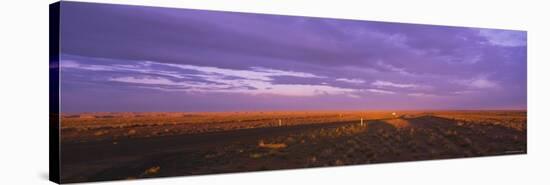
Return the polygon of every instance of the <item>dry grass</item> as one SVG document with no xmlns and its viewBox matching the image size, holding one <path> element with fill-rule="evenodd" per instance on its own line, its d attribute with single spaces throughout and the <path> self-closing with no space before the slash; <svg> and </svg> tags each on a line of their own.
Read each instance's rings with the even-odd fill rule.
<svg viewBox="0 0 550 185">
<path fill-rule="evenodd" d="M 409 121 L 402 119 L 393 119 L 391 120 L 387 120 L 386 123 L 390 124 L 395 127 L 398 128 L 402 128 L 409 127 L 410 125 Z"/>
<path fill-rule="evenodd" d="M 258 144 L 258 147 L 262 148 L 277 149 L 285 148 L 288 146 L 284 143 L 264 143 L 263 139 L 262 141 L 261 139 Z"/>
<path fill-rule="evenodd" d="M 375 111 L 349 111 L 345 112 L 333 111 L 319 111 L 315 112 L 234 112 L 212 113 L 99 113 L 61 114 L 61 137 L 63 141 L 94 140 L 115 139 L 123 137 L 145 137 L 212 132 L 245 129 L 302 125 L 342 122 L 359 122 L 363 118 L 365 122 L 368 120 L 392 118 L 391 112 Z"/>
<path fill-rule="evenodd" d="M 433 115 L 458 121 L 458 124 L 490 124 L 499 125 L 520 130 L 526 130 L 526 113 L 522 111 L 435 111 L 431 112 L 421 111 L 397 111 L 397 119 L 391 114 L 395 111 L 318 111 L 314 112 L 234 112 L 212 113 L 97 113 L 67 114 L 62 114 L 61 121 L 61 141 L 81 141 L 115 139 L 127 137 L 152 137 L 172 135 L 212 132 L 271 127 L 281 127 L 314 124 L 327 124 L 339 122 L 355 122 L 360 123 L 363 118 L 363 126 L 368 127 L 367 121 L 378 120 L 389 120 L 388 123 L 397 128 L 404 128 L 409 126 L 407 119 L 427 115 Z"/>
<path fill-rule="evenodd" d="M 143 172 L 143 175 L 151 176 L 156 174 L 159 173 L 160 169 L 160 166 L 155 166 L 150 168 L 149 168 Z"/>
<path fill-rule="evenodd" d="M 145 177 L 233 172 L 358 164 L 480 156 L 525 153 L 527 148 L 526 113 L 522 111 L 473 111 L 397 112 L 396 118 L 389 112 L 285 112 L 241 113 L 164 113 L 116 114 L 104 114 L 112 117 L 90 118 L 71 117 L 65 118 L 62 134 L 65 144 L 61 149 L 69 149 L 65 156 L 83 158 L 76 163 L 62 163 L 69 166 L 62 169 L 73 172 L 79 177 L 106 179 L 144 178 Z M 89 166 L 103 166 L 94 171 Z M 107 157 L 94 155 L 96 154 L 114 155 Z M 123 163 L 119 159 L 133 159 Z M 141 137 L 151 137 L 146 139 L 136 139 Z M 139 124 L 130 121 L 140 120 Z M 172 137 L 167 135 L 180 135 Z"/>
<path fill-rule="evenodd" d="M 459 125 L 460 124 L 470 123 L 481 124 L 488 124 L 499 125 L 519 130 L 526 130 L 527 126 L 527 113 L 524 111 L 445 111 L 443 112 L 434 112 L 439 117 L 447 118 L 460 121 Z"/>
</svg>

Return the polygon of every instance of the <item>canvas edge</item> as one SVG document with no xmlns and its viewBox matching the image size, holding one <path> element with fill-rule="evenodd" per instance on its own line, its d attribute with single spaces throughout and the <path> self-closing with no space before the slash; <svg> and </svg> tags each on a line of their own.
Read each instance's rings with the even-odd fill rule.
<svg viewBox="0 0 550 185">
<path fill-rule="evenodd" d="M 59 51 L 60 45 L 59 41 L 60 17 L 60 2 L 49 4 L 49 180 L 56 183 L 60 184 L 60 148 L 59 140 L 60 136 L 59 127 L 59 99 Z"/>
</svg>

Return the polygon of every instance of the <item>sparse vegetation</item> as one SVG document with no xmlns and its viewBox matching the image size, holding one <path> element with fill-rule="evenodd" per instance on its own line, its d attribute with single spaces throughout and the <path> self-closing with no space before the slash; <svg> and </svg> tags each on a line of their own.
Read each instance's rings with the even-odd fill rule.
<svg viewBox="0 0 550 185">
<path fill-rule="evenodd" d="M 390 118 L 394 117 L 386 112 L 361 112 L 357 111 L 353 112 L 341 112 L 328 111 L 324 112 L 234 112 L 212 113 L 97 113 L 61 114 L 61 138 L 65 141 L 77 141 L 106 140 L 115 138 L 132 136 L 135 137 L 176 135 L 183 134 L 191 134 L 244 129 L 262 128 L 280 126 L 290 126 L 342 122 L 359 122 L 362 117 L 369 120 Z M 136 131 L 143 134 L 135 136 Z M 104 131 L 109 131 L 111 134 L 104 134 Z"/>
<path fill-rule="evenodd" d="M 76 182 L 84 180 L 118 179 L 213 173 L 329 166 L 419 160 L 526 153 L 526 115 L 524 111 L 447 111 L 431 112 L 398 112 L 396 117 L 390 112 L 278 112 L 244 113 L 114 113 L 91 114 L 84 117 L 69 115 L 63 117 L 62 126 L 62 170 L 70 173 L 62 178 L 67 182 Z"/>
</svg>

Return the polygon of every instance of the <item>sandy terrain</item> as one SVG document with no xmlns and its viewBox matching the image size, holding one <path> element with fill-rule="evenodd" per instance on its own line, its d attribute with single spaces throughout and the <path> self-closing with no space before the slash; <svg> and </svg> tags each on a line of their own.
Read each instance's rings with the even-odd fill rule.
<svg viewBox="0 0 550 185">
<path fill-rule="evenodd" d="M 526 111 L 400 111 L 394 116 L 391 111 L 342 112 L 334 111 L 324 112 L 246 112 L 224 113 L 104 113 L 62 114 L 61 133 L 61 179 L 63 183 L 74 182 L 126 179 L 251 171 L 359 164 L 482 156 L 526 153 Z"/>
</svg>

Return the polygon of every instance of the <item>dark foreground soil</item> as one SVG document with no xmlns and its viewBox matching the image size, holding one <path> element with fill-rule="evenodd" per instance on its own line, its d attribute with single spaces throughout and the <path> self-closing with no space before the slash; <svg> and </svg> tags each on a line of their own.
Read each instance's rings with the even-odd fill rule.
<svg viewBox="0 0 550 185">
<path fill-rule="evenodd" d="M 206 132 L 142 137 L 125 137 L 96 140 L 63 140 L 61 144 L 61 179 L 62 183 L 175 176 L 284 169 L 361 164 L 418 160 L 423 160 L 527 153 L 526 122 L 510 123 L 504 124 L 500 122 L 491 123 L 479 121 L 479 119 L 467 120 L 423 114 L 419 115 L 365 120 L 363 124 L 357 121 L 341 121 L 316 124 L 301 124 Z"/>
</svg>

